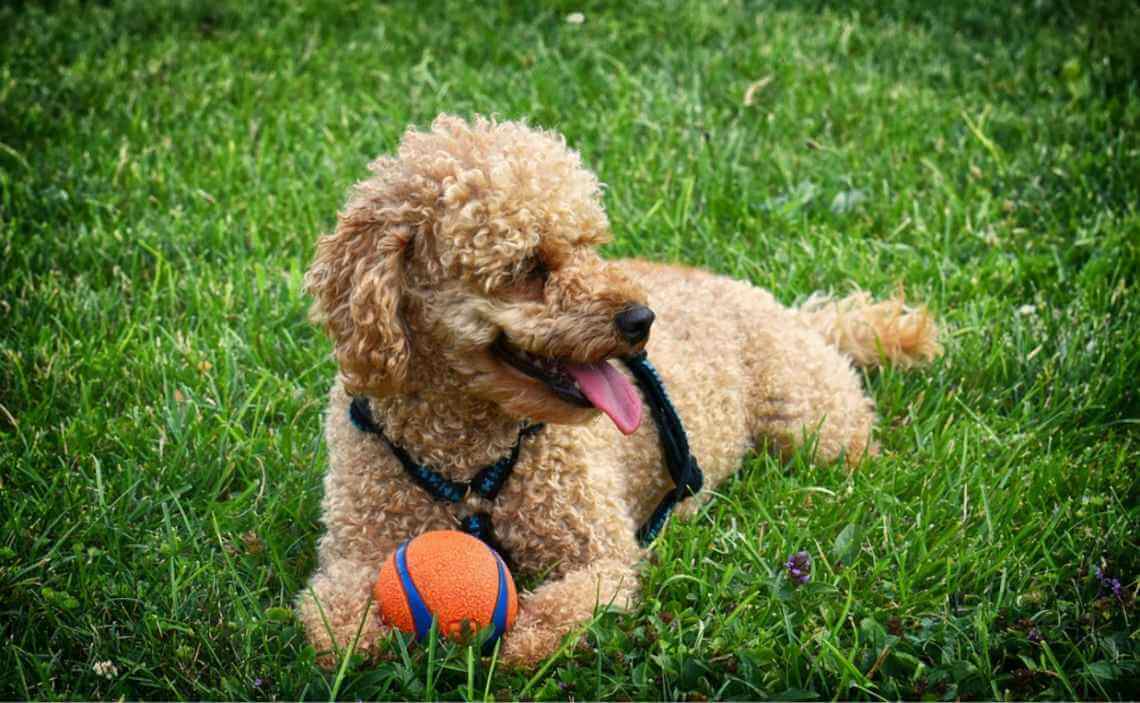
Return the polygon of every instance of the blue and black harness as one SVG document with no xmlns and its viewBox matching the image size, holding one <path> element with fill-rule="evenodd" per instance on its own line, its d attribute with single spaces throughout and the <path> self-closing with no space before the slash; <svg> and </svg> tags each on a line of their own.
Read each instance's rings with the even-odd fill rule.
<svg viewBox="0 0 1140 703">
<path fill-rule="evenodd" d="M 643 353 L 622 359 L 642 391 L 656 423 L 666 465 L 675 486 L 660 502 L 649 518 L 636 532 L 640 544 L 645 547 L 656 538 L 678 503 L 699 491 L 703 483 L 703 475 L 695 459 L 691 454 L 683 424 L 665 389 L 659 374 Z M 473 493 L 489 501 L 494 500 L 511 474 L 518 459 L 523 440 L 540 432 L 545 425 L 533 424 L 521 429 L 517 440 L 509 454 L 483 469 L 469 482 L 455 481 L 448 479 L 432 468 L 415 462 L 403 448 L 390 441 L 372 418 L 367 398 L 359 395 L 350 404 L 350 419 L 359 430 L 376 435 L 384 441 L 412 480 L 435 499 L 443 502 L 458 503 Z M 458 527 L 462 531 L 477 537 L 502 553 L 495 541 L 489 513 L 482 512 L 460 517 Z"/>
<path fill-rule="evenodd" d="M 700 490 L 703 483 L 703 475 L 695 459 L 691 454 L 683 424 L 665 389 L 659 374 L 643 352 L 634 356 L 622 359 L 640 388 L 655 420 L 666 465 L 675 486 L 659 503 L 648 519 L 637 531 L 636 536 L 641 546 L 648 546 L 661 531 L 677 504 Z M 412 480 L 439 502 L 459 503 L 473 493 L 489 501 L 494 500 L 511 474 L 518 459 L 523 440 L 540 432 L 545 425 L 535 424 L 524 426 L 509 454 L 483 469 L 469 482 L 449 480 L 433 468 L 415 462 L 404 449 L 389 440 L 372 417 L 367 398 L 359 395 L 350 404 L 350 419 L 359 430 L 376 435 L 384 441 Z M 504 557 L 509 557 L 495 539 L 490 512 L 478 512 L 458 518 L 458 529 L 478 538 Z M 418 636 L 425 635 L 432 619 L 420 602 L 422 614 L 412 610 Z M 410 596 L 415 590 L 401 564 L 406 543 L 397 550 L 397 566 Z M 494 641 L 501 632 L 499 620 L 495 619 L 496 635 L 489 642 Z M 500 582 L 504 578 L 500 562 Z"/>
</svg>

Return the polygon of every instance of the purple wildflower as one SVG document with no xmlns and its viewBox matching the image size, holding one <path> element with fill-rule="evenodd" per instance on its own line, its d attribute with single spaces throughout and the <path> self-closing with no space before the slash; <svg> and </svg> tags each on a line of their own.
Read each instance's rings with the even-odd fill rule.
<svg viewBox="0 0 1140 703">
<path fill-rule="evenodd" d="M 1094 570 L 1095 575 L 1102 589 L 1110 591 L 1119 600 L 1123 600 L 1123 588 L 1119 579 L 1106 576 L 1101 567 L 1097 566 Z"/>
<path fill-rule="evenodd" d="M 263 681 L 260 677 L 256 677 L 253 682 L 253 686 L 256 688 L 260 689 L 262 687 Z"/>
<path fill-rule="evenodd" d="M 811 557 L 807 551 L 799 551 L 788 558 L 785 564 L 790 579 L 799 585 L 807 584 L 811 578 Z"/>
<path fill-rule="evenodd" d="M 1035 644 L 1042 642 L 1042 637 L 1040 631 L 1035 627 L 1031 627 L 1027 634 L 1028 641 Z"/>
</svg>

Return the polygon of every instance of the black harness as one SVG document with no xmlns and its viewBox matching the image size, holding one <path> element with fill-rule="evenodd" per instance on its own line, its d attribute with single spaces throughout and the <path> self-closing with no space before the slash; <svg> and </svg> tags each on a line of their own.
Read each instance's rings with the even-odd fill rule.
<svg viewBox="0 0 1140 703">
<path fill-rule="evenodd" d="M 657 426 L 666 466 L 676 487 L 662 499 L 646 522 L 636 531 L 639 544 L 646 546 L 654 540 L 664 526 L 676 505 L 681 501 L 699 492 L 703 484 L 703 475 L 695 458 L 691 455 L 686 434 L 680 417 L 668 396 L 661 378 L 649 361 L 646 352 L 622 360 L 637 381 L 648 403 Z"/>
<path fill-rule="evenodd" d="M 666 465 L 675 485 L 636 533 L 640 544 L 645 547 L 652 542 L 664 526 L 677 503 L 698 492 L 703 485 L 703 475 L 695 459 L 690 453 L 685 430 L 657 372 L 643 352 L 623 360 L 640 388 L 650 408 L 658 429 Z M 415 462 L 403 448 L 390 441 L 372 417 L 367 397 L 353 397 L 350 407 L 350 419 L 359 430 L 376 435 L 382 439 L 399 461 L 411 480 L 440 502 L 460 503 L 472 492 L 489 501 L 493 501 L 513 471 L 524 439 L 538 433 L 545 425 L 534 424 L 523 427 L 509 454 L 483 469 L 469 482 L 452 481 L 430 467 Z M 459 529 L 480 539 L 504 555 L 495 538 L 489 512 L 478 512 L 459 518 Z"/>
</svg>

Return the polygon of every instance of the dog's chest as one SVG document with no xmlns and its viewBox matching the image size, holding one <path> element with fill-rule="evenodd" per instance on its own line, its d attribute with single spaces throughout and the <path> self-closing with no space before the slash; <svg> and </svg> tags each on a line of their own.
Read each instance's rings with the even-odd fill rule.
<svg viewBox="0 0 1140 703">
<path fill-rule="evenodd" d="M 569 435 L 577 434 L 549 426 L 537 441 L 523 448 L 514 474 L 491 507 L 496 537 L 522 572 L 547 572 L 553 567 L 556 572 L 590 561 L 593 555 L 605 550 L 616 534 L 632 543 L 635 528 L 622 501 L 614 472 Z"/>
</svg>

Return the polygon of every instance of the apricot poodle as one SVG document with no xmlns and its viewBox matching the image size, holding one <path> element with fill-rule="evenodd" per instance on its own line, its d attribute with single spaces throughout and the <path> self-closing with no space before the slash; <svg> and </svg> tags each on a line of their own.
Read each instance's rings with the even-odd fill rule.
<svg viewBox="0 0 1140 703">
<path fill-rule="evenodd" d="M 351 644 L 370 655 L 378 654 L 386 629 L 371 610 L 370 589 L 381 563 L 402 541 L 425 531 L 469 527 L 478 517 L 511 561 L 516 574 L 546 575 L 542 585 L 521 594 L 518 621 L 502 642 L 501 656 L 510 664 L 528 667 L 555 651 L 563 637 L 602 606 L 628 607 L 637 596 L 646 525 L 677 490 L 660 416 L 675 408 L 706 490 L 682 504 L 689 513 L 702 495 L 739 469 L 746 454 L 758 447 L 787 454 L 810 440 L 817 461 L 856 463 L 873 448 L 874 408 L 854 367 L 919 365 L 940 354 L 936 325 L 927 313 L 894 299 L 877 303 L 861 292 L 838 301 L 819 296 L 792 310 L 750 284 L 682 266 L 600 258 L 596 248 L 611 236 L 598 181 L 559 135 L 515 123 L 440 116 L 428 131 L 407 130 L 395 156 L 382 156 L 369 165 L 373 175 L 353 188 L 333 234 L 321 237 L 305 283 L 315 300 L 313 314 L 332 338 L 339 373 L 331 391 L 325 427 L 331 465 L 325 478 L 318 570 L 298 600 L 298 613 L 326 666 Z M 621 361 L 645 351 L 658 371 L 670 402 L 642 405 L 650 393 Z M 514 453 L 513 473 L 492 491 L 441 489 L 463 485 Z"/>
</svg>

